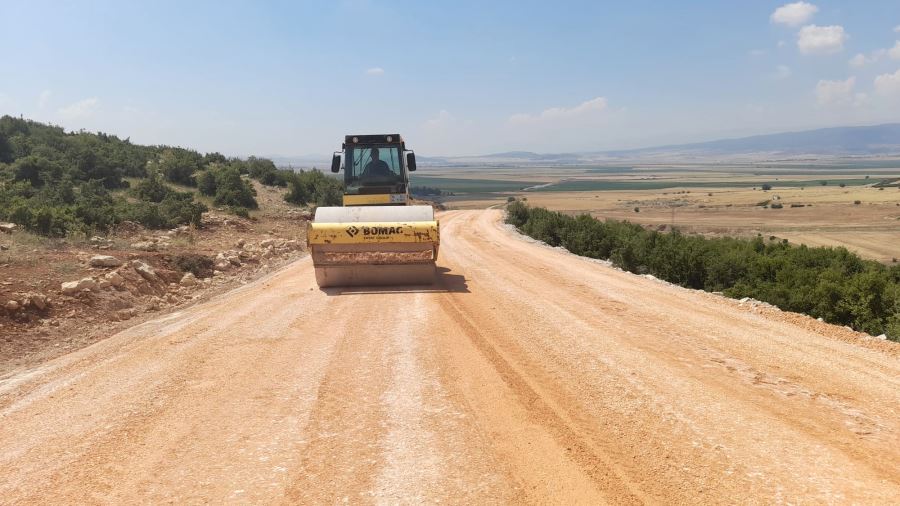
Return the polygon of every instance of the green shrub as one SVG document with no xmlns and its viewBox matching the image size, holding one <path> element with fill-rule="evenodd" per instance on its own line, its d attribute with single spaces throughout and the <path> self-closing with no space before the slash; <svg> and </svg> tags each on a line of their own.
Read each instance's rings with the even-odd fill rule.
<svg viewBox="0 0 900 506">
<path fill-rule="evenodd" d="M 214 202 L 216 205 L 232 207 L 242 207 L 250 209 L 258 209 L 258 204 L 255 198 L 256 193 L 251 184 L 243 179 L 237 169 L 232 166 L 227 166 L 218 170 L 215 175 L 216 179 L 216 191 Z"/>
<path fill-rule="evenodd" d="M 172 182 L 188 186 L 194 186 L 196 183 L 193 177 L 194 173 L 202 169 L 203 157 L 198 153 L 194 151 L 178 148 L 170 148 L 164 150 L 159 157 L 159 168 L 166 179 Z"/>
<path fill-rule="evenodd" d="M 212 276 L 213 272 L 214 262 L 212 258 L 200 254 L 186 253 L 173 256 L 173 265 L 182 272 L 191 272 L 198 278 L 204 278 Z"/>
<path fill-rule="evenodd" d="M 284 197 L 287 202 L 303 206 L 312 204 L 318 206 L 334 206 L 341 205 L 343 192 L 343 184 L 339 179 L 328 176 L 316 170 L 309 171 L 299 171 L 292 176 L 288 184 L 289 192 Z"/>
<path fill-rule="evenodd" d="M 160 213 L 166 221 L 167 227 L 171 228 L 180 225 L 189 224 L 199 228 L 202 223 L 202 214 L 209 209 L 202 203 L 194 201 L 192 192 L 171 192 L 159 205 L 160 209 Z"/>
<path fill-rule="evenodd" d="M 229 208 L 229 212 L 237 216 L 245 218 L 250 218 L 249 210 L 247 208 L 238 206 L 233 206 Z"/>
<path fill-rule="evenodd" d="M 777 241 L 773 235 L 767 245 L 759 235 L 753 239 L 715 238 L 683 235 L 677 231 L 662 233 L 623 221 L 601 221 L 586 215 L 574 217 L 540 208 L 531 208 L 519 201 L 507 205 L 507 221 L 526 234 L 554 246 L 562 246 L 576 254 L 611 260 L 617 267 L 640 274 L 649 273 L 659 278 L 691 288 L 722 292 L 734 298 L 749 297 L 771 303 L 785 310 L 798 312 L 874 334 L 885 333 L 891 340 L 900 340 L 900 265 L 889 268 L 877 262 L 862 259 L 843 248 L 791 246 L 787 240 Z"/>
<path fill-rule="evenodd" d="M 137 222 L 148 228 L 155 229 L 172 228 L 181 225 L 189 224 L 197 227 L 201 226 L 202 214 L 208 210 L 204 204 L 193 200 L 193 195 L 189 192 L 173 192 L 158 203 L 142 201 L 128 206 L 123 210 L 123 214 L 128 220 Z"/>
<path fill-rule="evenodd" d="M 131 191 L 134 196 L 141 200 L 148 202 L 153 202 L 157 203 L 161 202 L 173 191 L 169 186 L 165 184 L 161 175 L 156 171 L 151 171 L 147 178 L 142 180 L 134 186 Z"/>
<path fill-rule="evenodd" d="M 216 179 L 213 166 L 212 165 L 209 169 L 198 172 L 195 176 L 199 192 L 204 195 L 210 196 L 214 196 L 216 192 Z"/>
</svg>

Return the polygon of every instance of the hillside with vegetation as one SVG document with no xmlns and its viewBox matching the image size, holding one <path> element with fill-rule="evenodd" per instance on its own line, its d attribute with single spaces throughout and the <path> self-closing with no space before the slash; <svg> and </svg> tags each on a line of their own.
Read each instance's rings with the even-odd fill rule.
<svg viewBox="0 0 900 506">
<path fill-rule="evenodd" d="M 178 147 L 140 145 L 107 133 L 66 132 L 63 128 L 25 119 L 3 116 L 0 120 L 0 221 L 10 221 L 36 234 L 59 237 L 75 233 L 87 235 L 107 232 L 122 222 L 134 222 L 151 229 L 163 229 L 188 224 L 200 227 L 202 214 L 210 209 L 208 203 L 245 218 L 258 206 L 256 192 L 248 179 L 254 179 L 265 185 L 289 188 L 284 200 L 297 205 L 332 205 L 340 202 L 341 182 L 316 171 L 279 170 L 271 160 L 251 156 L 245 159 L 225 156 L 217 152 L 202 154 L 194 150 Z"/>
</svg>

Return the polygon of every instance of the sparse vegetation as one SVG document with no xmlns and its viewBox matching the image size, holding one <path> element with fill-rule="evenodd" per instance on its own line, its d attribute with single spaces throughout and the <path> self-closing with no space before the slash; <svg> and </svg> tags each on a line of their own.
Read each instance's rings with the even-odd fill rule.
<svg viewBox="0 0 900 506">
<path fill-rule="evenodd" d="M 900 340 L 900 266 L 888 267 L 877 262 L 864 260 L 843 248 L 790 246 L 787 241 L 765 243 L 762 239 L 708 238 L 684 235 L 675 230 L 670 233 L 660 233 L 626 221 L 598 220 L 587 215 L 574 217 L 540 208 L 532 208 L 518 201 L 509 204 L 507 221 L 526 234 L 554 246 L 562 246 L 576 254 L 610 260 L 618 267 L 636 273 L 649 274 L 686 287 L 723 292 L 732 298 L 750 297 L 773 304 L 785 310 L 800 312 L 875 335 L 885 333 L 891 340 Z"/>
</svg>

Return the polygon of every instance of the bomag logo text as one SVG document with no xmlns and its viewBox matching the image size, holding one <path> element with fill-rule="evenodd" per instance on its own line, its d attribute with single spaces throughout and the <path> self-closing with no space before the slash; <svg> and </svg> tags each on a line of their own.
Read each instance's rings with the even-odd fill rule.
<svg viewBox="0 0 900 506">
<path fill-rule="evenodd" d="M 362 227 L 363 236 L 375 236 L 386 235 L 399 234 L 403 232 L 403 227 L 399 226 L 381 226 L 373 227 L 366 226 Z"/>
</svg>

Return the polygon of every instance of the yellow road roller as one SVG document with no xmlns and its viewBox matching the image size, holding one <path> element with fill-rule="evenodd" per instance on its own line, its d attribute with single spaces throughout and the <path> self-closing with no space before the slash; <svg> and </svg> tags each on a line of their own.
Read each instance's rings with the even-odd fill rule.
<svg viewBox="0 0 900 506">
<path fill-rule="evenodd" d="M 331 169 L 334 174 L 344 170 L 343 207 L 320 207 L 316 209 L 313 221 L 308 224 L 307 243 L 312 258 L 317 283 L 320 287 L 430 284 L 434 283 L 439 243 L 439 224 L 430 205 L 410 205 L 409 172 L 416 170 L 415 153 L 407 150 L 399 134 L 378 135 L 346 135 L 341 151 L 334 153 Z"/>
</svg>

